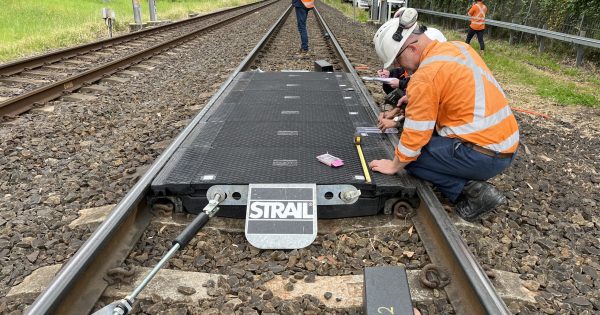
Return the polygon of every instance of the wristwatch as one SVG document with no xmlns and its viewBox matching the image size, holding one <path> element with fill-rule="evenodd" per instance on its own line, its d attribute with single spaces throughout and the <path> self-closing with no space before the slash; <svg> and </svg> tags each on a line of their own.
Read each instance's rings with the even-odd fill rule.
<svg viewBox="0 0 600 315">
<path fill-rule="evenodd" d="M 403 117 L 401 116 L 397 116 L 393 118 L 393 121 L 396 122 L 400 122 Z"/>
</svg>

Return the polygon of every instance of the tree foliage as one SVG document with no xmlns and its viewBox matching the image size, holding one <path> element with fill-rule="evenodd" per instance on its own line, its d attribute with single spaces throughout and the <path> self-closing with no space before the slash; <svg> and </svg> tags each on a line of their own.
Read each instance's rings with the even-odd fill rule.
<svg viewBox="0 0 600 315">
<path fill-rule="evenodd" d="M 516 23 L 541 28 L 545 26 L 551 30 L 578 35 L 581 31 L 585 31 L 587 37 L 600 38 L 600 0 L 486 0 L 485 3 L 488 7 L 488 13 L 487 18 L 497 20 Z M 409 5 L 413 7 L 458 14 L 465 14 L 472 3 L 472 0 L 412 0 Z"/>
</svg>

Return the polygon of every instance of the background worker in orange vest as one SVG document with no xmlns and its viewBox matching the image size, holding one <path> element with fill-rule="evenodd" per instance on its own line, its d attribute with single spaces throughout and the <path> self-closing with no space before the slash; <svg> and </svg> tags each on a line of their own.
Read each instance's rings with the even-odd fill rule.
<svg viewBox="0 0 600 315">
<path fill-rule="evenodd" d="M 386 67 L 401 66 L 413 73 L 407 88 L 407 95 L 400 102 L 407 102 L 404 126 L 393 160 L 374 160 L 369 163 L 372 170 L 386 174 L 394 174 L 404 169 L 411 175 L 432 182 L 442 194 L 455 204 L 455 211 L 464 219 L 471 220 L 505 202 L 506 198 L 493 186 L 485 181 L 506 169 L 513 161 L 519 142 L 519 132 L 516 120 L 508 104 L 504 92 L 482 59 L 470 46 L 460 42 L 441 42 L 432 40 L 426 36 L 416 22 L 405 12 L 402 17 L 389 20 L 377 32 L 374 38 L 376 52 Z"/>
<path fill-rule="evenodd" d="M 487 12 L 487 7 L 483 4 L 483 0 L 477 0 L 472 6 L 468 12 L 468 15 L 471 16 L 471 21 L 466 39 L 466 43 L 469 44 L 475 33 L 477 36 L 481 53 L 483 54 L 485 47 L 484 40 L 485 20 L 485 16 Z"/>
<path fill-rule="evenodd" d="M 308 41 L 308 34 L 306 25 L 308 13 L 314 6 L 314 0 L 292 0 L 292 4 L 295 8 L 297 23 L 298 30 L 300 34 L 301 44 L 300 52 L 304 53 L 308 52 L 309 48 Z"/>
</svg>

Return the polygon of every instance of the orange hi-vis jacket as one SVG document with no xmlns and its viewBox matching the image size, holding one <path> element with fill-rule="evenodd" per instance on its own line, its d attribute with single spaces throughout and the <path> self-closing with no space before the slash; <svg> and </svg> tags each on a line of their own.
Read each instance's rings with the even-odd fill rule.
<svg viewBox="0 0 600 315">
<path fill-rule="evenodd" d="M 305 8 L 309 9 L 314 8 L 314 0 L 301 0 L 303 5 L 305 6 Z"/>
<path fill-rule="evenodd" d="M 476 30 L 481 30 L 485 29 L 485 16 L 487 12 L 487 8 L 484 4 L 480 2 L 476 2 L 471 8 L 468 12 L 468 15 L 471 16 L 471 23 L 470 25 L 471 29 Z"/>
<path fill-rule="evenodd" d="M 435 127 L 439 136 L 460 139 L 464 142 L 469 142 L 497 152 L 512 153 L 516 151 L 519 141 L 518 125 L 502 89 L 478 54 L 467 44 L 460 42 L 448 42 L 442 43 L 434 41 L 426 47 L 421 56 L 419 68 L 412 76 L 407 88 L 408 102 L 405 112 L 406 117 L 402 134 L 395 154 L 401 162 L 409 162 L 417 159 L 423 148 L 430 140 Z"/>
</svg>

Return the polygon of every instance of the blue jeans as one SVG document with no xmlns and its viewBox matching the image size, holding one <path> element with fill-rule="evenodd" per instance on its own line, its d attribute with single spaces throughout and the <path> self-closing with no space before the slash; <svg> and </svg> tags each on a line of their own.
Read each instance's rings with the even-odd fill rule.
<svg viewBox="0 0 600 315">
<path fill-rule="evenodd" d="M 296 16 L 297 20 L 297 24 L 300 35 L 301 41 L 301 49 L 305 50 L 309 50 L 308 43 L 308 35 L 306 25 L 307 18 L 308 14 L 308 10 L 306 8 L 302 7 L 295 7 Z"/>
<path fill-rule="evenodd" d="M 417 160 L 410 163 L 405 167 L 408 173 L 416 177 L 432 182 L 442 193 L 447 198 L 454 203 L 462 191 L 466 183 L 471 180 L 477 180 L 484 181 L 497 175 L 507 168 L 515 158 L 516 154 L 511 158 L 503 158 L 493 157 L 483 154 L 465 146 L 457 139 L 438 136 L 433 136 L 428 144 L 422 148 L 421 153 Z"/>
</svg>

